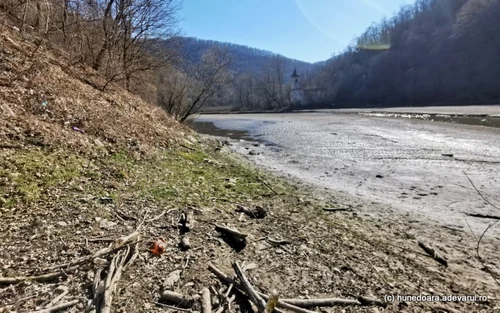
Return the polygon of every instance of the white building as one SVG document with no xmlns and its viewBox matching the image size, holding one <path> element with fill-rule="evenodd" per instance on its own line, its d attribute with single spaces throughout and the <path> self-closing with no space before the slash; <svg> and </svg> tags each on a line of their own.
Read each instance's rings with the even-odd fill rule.
<svg viewBox="0 0 500 313">
<path fill-rule="evenodd" d="M 305 105 L 304 93 L 299 83 L 298 79 L 300 76 L 297 72 L 295 68 L 294 71 L 292 75 L 291 76 L 292 81 L 291 84 L 291 92 L 290 97 L 291 103 L 293 107 L 299 107 Z"/>
</svg>

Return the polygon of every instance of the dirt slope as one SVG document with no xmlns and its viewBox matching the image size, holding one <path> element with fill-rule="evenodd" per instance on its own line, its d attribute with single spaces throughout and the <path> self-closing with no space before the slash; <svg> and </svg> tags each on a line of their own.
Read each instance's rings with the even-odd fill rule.
<svg viewBox="0 0 500 313">
<path fill-rule="evenodd" d="M 47 50 L 45 45 L 38 48 L 29 34 L 24 34 L 5 28 L 0 35 L 0 124 L 0 145 L 27 143 L 39 145 L 56 145 L 69 146 L 80 151 L 92 151 L 95 145 L 113 145 L 114 149 L 133 145 L 139 151 L 145 152 L 153 147 L 170 146 L 183 128 L 169 117 L 161 110 L 146 103 L 139 98 L 119 88 L 111 88 L 105 93 L 95 87 L 104 85 L 103 80 L 90 69 L 67 65 L 64 52 L 56 49 Z"/>
</svg>

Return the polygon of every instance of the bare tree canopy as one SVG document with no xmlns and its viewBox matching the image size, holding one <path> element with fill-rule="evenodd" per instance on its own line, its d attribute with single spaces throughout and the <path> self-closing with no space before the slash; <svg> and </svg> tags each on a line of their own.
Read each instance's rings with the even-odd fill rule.
<svg viewBox="0 0 500 313">
<path fill-rule="evenodd" d="M 228 70 L 231 63 L 231 59 L 227 50 L 218 48 L 213 48 L 206 51 L 198 64 L 188 64 L 183 71 L 179 69 L 175 69 L 159 73 L 158 98 L 158 104 L 174 117 L 181 122 L 187 121 L 189 117 L 199 112 L 201 108 L 214 98 L 215 95 L 234 80 L 234 75 Z"/>
</svg>

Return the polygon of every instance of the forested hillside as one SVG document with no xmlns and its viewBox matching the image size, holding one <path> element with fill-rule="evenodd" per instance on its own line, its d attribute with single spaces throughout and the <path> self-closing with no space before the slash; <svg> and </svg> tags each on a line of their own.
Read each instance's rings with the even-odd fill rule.
<svg viewBox="0 0 500 313">
<path fill-rule="evenodd" d="M 324 91 L 323 101 L 327 103 L 334 102 L 342 106 L 395 106 L 408 105 L 497 103 L 500 99 L 500 66 L 499 62 L 500 40 L 500 1 L 494 0 L 417 0 L 415 4 L 402 7 L 395 16 L 373 25 L 340 55 L 324 64 L 307 83 L 320 88 Z"/>
<path fill-rule="evenodd" d="M 204 52 L 209 49 L 215 47 L 223 49 L 227 49 L 230 54 L 232 63 L 230 68 L 237 74 L 250 73 L 262 73 L 264 68 L 268 65 L 269 61 L 274 58 L 280 56 L 275 53 L 268 51 L 240 45 L 229 43 L 210 40 L 206 40 L 190 37 L 176 37 L 171 39 L 177 41 L 182 56 L 184 60 L 193 63 L 197 63 L 201 61 Z M 286 62 L 285 71 L 292 73 L 294 68 L 301 72 L 306 72 L 314 68 L 313 64 L 306 62 L 283 57 Z"/>
<path fill-rule="evenodd" d="M 161 46 L 168 51 L 174 48 L 178 51 L 177 70 L 186 75 L 182 81 L 195 79 L 196 81 L 203 82 L 198 90 L 204 90 L 203 86 L 212 81 L 209 77 L 196 77 L 201 73 L 209 73 L 216 69 L 218 73 L 224 73 L 224 79 L 217 81 L 216 86 L 211 92 L 205 93 L 211 97 L 193 97 L 200 100 L 191 111 L 208 110 L 275 110 L 284 109 L 290 107 L 289 90 L 290 76 L 296 68 L 304 78 L 320 65 L 292 59 L 267 51 L 235 44 L 194 38 L 176 36 L 162 42 Z M 174 99 L 177 95 L 182 94 L 183 87 L 188 86 L 178 78 L 184 75 L 174 75 L 170 71 L 160 74 L 160 104 L 169 111 L 170 104 L 168 99 Z M 217 56 L 220 60 L 216 60 L 212 57 Z M 220 68 L 216 65 L 225 65 Z"/>
</svg>

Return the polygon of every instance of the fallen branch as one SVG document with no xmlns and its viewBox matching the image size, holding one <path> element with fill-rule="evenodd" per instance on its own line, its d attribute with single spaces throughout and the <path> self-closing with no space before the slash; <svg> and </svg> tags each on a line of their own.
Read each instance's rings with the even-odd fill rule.
<svg viewBox="0 0 500 313">
<path fill-rule="evenodd" d="M 240 281 L 244 291 L 249 297 L 252 302 L 257 306 L 259 313 L 264 313 L 266 309 L 266 303 L 262 298 L 256 291 L 252 286 L 246 277 L 241 268 L 237 262 L 233 263 L 233 268 Z"/>
<path fill-rule="evenodd" d="M 276 195 L 279 195 L 279 193 L 271 187 L 271 186 L 264 178 L 260 177 L 258 179 L 267 187 Z"/>
<path fill-rule="evenodd" d="M 105 283 L 104 288 L 105 288 L 102 307 L 100 311 L 102 313 L 110 313 L 114 293 L 116 289 L 117 282 L 120 280 L 124 265 L 130 251 L 130 247 L 129 246 L 125 252 L 122 251 L 118 252 L 112 260 Z"/>
<path fill-rule="evenodd" d="M 445 266 L 448 266 L 447 261 L 430 246 L 420 241 L 419 240 L 418 244 L 423 250 L 439 263 Z"/>
<path fill-rule="evenodd" d="M 174 304 L 179 307 L 182 308 L 190 308 L 192 307 L 194 303 L 194 299 L 193 298 L 189 296 L 185 296 L 181 294 L 166 290 L 168 291 L 163 291 L 163 292 L 160 298 L 160 301 Z"/>
<path fill-rule="evenodd" d="M 228 235 L 235 239 L 237 241 L 243 242 L 246 243 L 246 239 L 248 236 L 249 235 L 240 232 L 234 229 L 233 229 L 223 226 L 216 225 L 215 230 L 222 233 L 226 235 Z"/>
<path fill-rule="evenodd" d="M 352 208 L 323 208 L 323 211 L 330 212 L 335 212 L 348 211 L 352 211 Z"/>
<path fill-rule="evenodd" d="M 57 278 L 61 276 L 65 276 L 69 273 L 73 272 L 79 268 L 77 267 L 69 267 L 71 268 L 67 268 L 63 271 L 56 272 L 37 276 L 31 276 L 7 277 L 0 277 L 0 284 L 14 284 L 19 283 L 25 281 L 35 281 L 39 282 L 51 280 Z"/>
<path fill-rule="evenodd" d="M 117 251 L 123 248 L 125 245 L 137 243 L 141 235 L 137 232 L 134 232 L 126 236 L 117 239 L 114 245 L 111 245 L 107 248 L 102 249 L 91 255 L 85 256 L 74 260 L 67 263 L 62 264 L 47 268 L 44 270 L 52 270 L 60 268 L 68 267 L 76 265 L 87 262 L 91 260 Z"/>
<path fill-rule="evenodd" d="M 490 219 L 500 220 L 500 216 L 488 215 L 486 215 L 478 213 L 464 213 L 468 216 L 479 218 L 483 218 Z"/>
<path fill-rule="evenodd" d="M 46 308 L 42 310 L 31 312 L 34 313 L 48 313 L 55 312 L 61 310 L 66 309 L 75 305 L 81 301 L 82 300 L 77 299 L 77 300 L 70 301 L 65 303 L 62 303 L 58 305 L 53 306 L 49 308 Z"/>
<path fill-rule="evenodd" d="M 212 308 L 211 303 L 210 292 L 208 288 L 204 288 L 202 291 L 202 313 L 212 313 Z"/>
<path fill-rule="evenodd" d="M 239 290 L 244 292 L 242 285 L 236 282 L 230 277 L 225 274 L 213 265 L 209 263 L 209 270 L 213 273 L 223 281 L 228 284 L 231 285 L 231 284 Z M 296 313 L 315 313 L 314 311 L 310 311 L 293 305 L 287 303 L 280 300 L 278 300 L 277 306 L 281 308 L 286 309 L 292 311 Z M 269 301 L 269 296 L 259 292 L 257 292 L 259 296 L 261 296 L 265 301 Z M 276 313 L 282 313 L 284 312 L 278 309 L 274 309 Z"/>
</svg>

